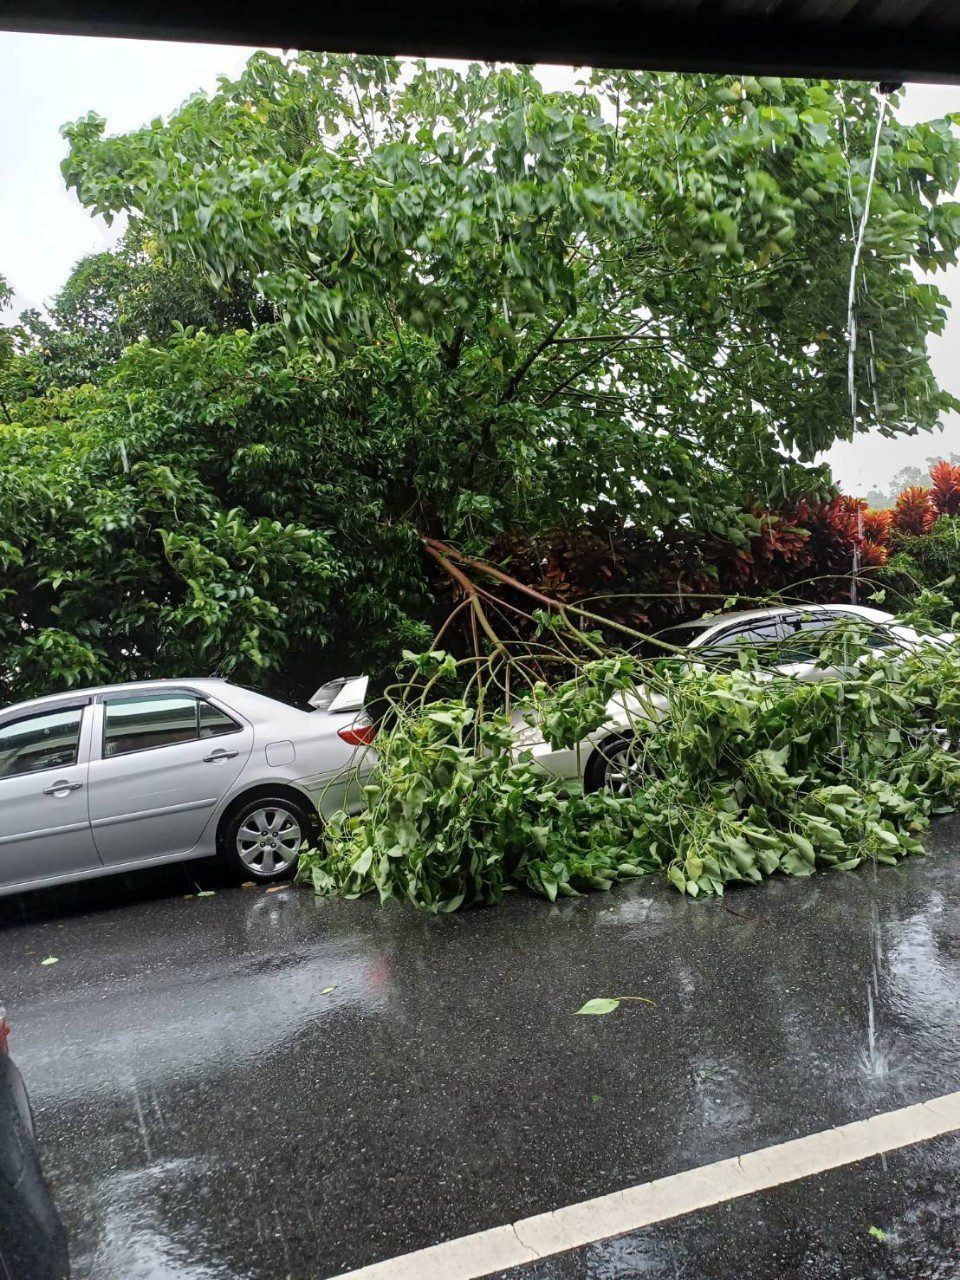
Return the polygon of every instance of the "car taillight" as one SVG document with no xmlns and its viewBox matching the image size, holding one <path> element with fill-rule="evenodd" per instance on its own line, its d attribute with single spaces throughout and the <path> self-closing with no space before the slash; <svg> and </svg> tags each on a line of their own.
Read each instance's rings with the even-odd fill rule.
<svg viewBox="0 0 960 1280">
<path fill-rule="evenodd" d="M 8 1053 L 8 1040 L 10 1028 L 2 1009 L 0 1009 L 0 1052 Z"/>
<path fill-rule="evenodd" d="M 345 742 L 352 746 L 368 746 L 373 743 L 376 735 L 376 726 L 369 725 L 350 726 L 338 730 L 338 736 Z"/>
</svg>

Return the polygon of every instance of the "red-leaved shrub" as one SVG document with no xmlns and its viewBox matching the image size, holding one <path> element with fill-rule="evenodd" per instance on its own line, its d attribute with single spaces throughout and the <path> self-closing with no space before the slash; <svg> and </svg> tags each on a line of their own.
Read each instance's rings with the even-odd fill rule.
<svg viewBox="0 0 960 1280">
<path fill-rule="evenodd" d="M 910 486 L 902 491 L 896 501 L 894 509 L 894 525 L 899 531 L 915 535 L 921 535 L 929 531 L 937 515 L 930 490 L 917 486 Z"/>
<path fill-rule="evenodd" d="M 858 549 L 858 559 L 860 569 L 881 567 L 886 564 L 888 556 L 888 548 L 878 543 L 864 539 Z"/>
<path fill-rule="evenodd" d="M 523 582 L 569 603 L 589 599 L 594 610 L 640 630 L 655 630 L 676 620 L 697 615 L 726 596 L 751 601 L 785 591 L 793 598 L 828 601 L 847 597 L 851 575 L 859 576 L 861 588 L 898 546 L 897 535 L 926 535 L 941 515 L 960 513 L 960 467 L 943 462 L 930 469 L 934 488 L 910 487 L 901 492 L 892 511 L 871 509 L 863 499 L 835 493 L 829 500 L 805 499 L 776 508 L 752 508 L 744 542 L 677 529 L 662 537 L 652 537 L 619 523 L 564 532 L 536 543 L 521 536 L 502 540 L 494 549 L 493 560 Z"/>
<path fill-rule="evenodd" d="M 880 545 L 887 545 L 893 521 L 893 512 L 888 509 L 879 510 L 873 509 L 868 509 L 863 512 L 862 519 L 863 537 L 871 542 Z"/>
<path fill-rule="evenodd" d="M 942 459 L 931 468 L 930 473 L 932 484 L 931 497 L 938 514 L 956 515 L 960 512 L 960 465 L 954 465 Z"/>
</svg>

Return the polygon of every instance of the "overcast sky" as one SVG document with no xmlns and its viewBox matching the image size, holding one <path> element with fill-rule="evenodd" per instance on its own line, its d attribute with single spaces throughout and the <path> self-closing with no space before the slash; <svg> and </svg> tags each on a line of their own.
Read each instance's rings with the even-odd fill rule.
<svg viewBox="0 0 960 1280">
<path fill-rule="evenodd" d="M 60 125 L 92 110 L 106 118 L 110 132 L 124 131 L 173 110 L 196 89 L 214 89 L 219 74 L 234 75 L 241 69 L 251 50 L 234 47 L 0 33 L 0 236 L 0 271 L 16 289 L 16 307 L 38 306 L 56 292 L 79 257 L 110 244 L 114 236 L 101 220 L 92 220 L 65 189 L 58 168 L 66 147 L 59 133 Z M 884 484 L 904 465 L 921 465 L 928 455 L 960 451 L 960 415 L 951 415 L 941 434 L 892 440 L 865 435 L 850 444 L 836 445 L 829 455 L 837 479 L 847 492 L 862 492 L 875 483 Z M 933 366 L 941 385 L 960 396 L 960 269 L 954 269 L 937 278 L 956 308 L 943 338 L 930 340 Z M 899 115 L 906 120 L 920 120 L 960 110 L 960 86 L 909 86 Z M 550 87 L 570 82 L 571 72 L 565 68 L 542 68 L 542 77 Z"/>
</svg>

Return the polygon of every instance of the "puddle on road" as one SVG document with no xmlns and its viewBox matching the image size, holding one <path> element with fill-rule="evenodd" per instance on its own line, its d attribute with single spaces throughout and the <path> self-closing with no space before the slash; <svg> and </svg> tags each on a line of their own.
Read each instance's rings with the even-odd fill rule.
<svg viewBox="0 0 960 1280">
<path fill-rule="evenodd" d="M 251 1270 L 238 1263 L 236 1258 L 224 1259 L 222 1245 L 209 1238 L 195 1212 L 178 1205 L 178 1186 L 216 1185 L 216 1169 L 203 1170 L 195 1161 L 169 1160 L 153 1163 L 146 1169 L 109 1176 L 85 1191 L 82 1215 L 84 1225 L 72 1239 L 72 1274 L 75 1280 L 100 1280 L 105 1277 L 127 1280 L 244 1280 L 257 1274 L 256 1260 L 251 1258 Z"/>
</svg>

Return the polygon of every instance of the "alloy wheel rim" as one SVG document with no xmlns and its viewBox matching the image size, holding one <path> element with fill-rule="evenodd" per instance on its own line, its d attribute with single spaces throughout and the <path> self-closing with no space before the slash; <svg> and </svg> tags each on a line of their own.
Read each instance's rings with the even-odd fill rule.
<svg viewBox="0 0 960 1280">
<path fill-rule="evenodd" d="M 641 787 L 643 780 L 643 769 L 636 757 L 636 749 L 630 742 L 625 744 L 608 754 L 608 762 L 605 777 L 606 789 L 617 796 L 629 796 Z"/>
<path fill-rule="evenodd" d="M 257 809 L 246 816 L 237 833 L 236 842 L 237 853 L 243 863 L 256 874 L 266 876 L 277 874 L 289 868 L 298 856 L 303 840 L 303 835 L 299 822 L 289 810 L 274 803 Z"/>
</svg>

